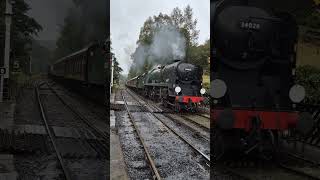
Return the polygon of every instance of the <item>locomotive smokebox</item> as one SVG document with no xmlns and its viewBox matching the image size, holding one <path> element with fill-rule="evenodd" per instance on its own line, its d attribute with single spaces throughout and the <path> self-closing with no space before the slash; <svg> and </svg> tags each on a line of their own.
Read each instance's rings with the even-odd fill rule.
<svg viewBox="0 0 320 180">
<path fill-rule="evenodd" d="M 216 17 L 214 28 L 214 38 L 216 48 L 218 48 L 220 53 L 225 57 L 229 58 L 246 59 L 252 59 L 259 58 L 265 55 L 269 48 L 270 40 L 274 31 L 274 24 L 268 20 L 272 18 L 267 12 L 257 8 L 253 7 L 235 6 L 231 6 L 233 7 L 228 7 Z"/>
<path fill-rule="evenodd" d="M 188 81 L 196 79 L 195 78 L 195 77 L 199 77 L 199 74 L 202 74 L 202 72 L 201 68 L 198 67 L 192 64 L 185 63 L 181 63 L 177 66 L 177 70 L 179 78 L 180 79 L 184 81 Z"/>
</svg>

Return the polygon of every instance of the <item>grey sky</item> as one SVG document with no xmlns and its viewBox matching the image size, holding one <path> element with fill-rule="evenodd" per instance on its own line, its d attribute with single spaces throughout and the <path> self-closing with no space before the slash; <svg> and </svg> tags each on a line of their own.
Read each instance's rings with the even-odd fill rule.
<svg viewBox="0 0 320 180">
<path fill-rule="evenodd" d="M 42 30 L 38 35 L 38 37 L 34 37 L 37 39 L 42 40 L 56 40 L 59 34 L 60 29 L 58 25 L 63 25 L 64 19 L 66 15 L 69 8 L 73 6 L 72 0 L 26 0 L 26 2 L 30 4 L 31 9 L 28 13 L 31 17 L 35 18 L 38 22 L 43 28 L 43 32 Z"/>
<path fill-rule="evenodd" d="M 131 65 L 130 54 L 133 53 L 136 47 L 136 42 L 138 39 L 140 29 L 143 25 L 144 21 L 150 16 L 157 15 L 161 12 L 166 14 L 170 14 L 174 7 L 178 7 L 183 10 L 189 4 L 193 10 L 194 14 L 194 18 L 198 20 L 197 28 L 200 32 L 198 42 L 202 43 L 210 37 L 210 0 L 110 0 L 111 6 L 110 28 L 112 43 L 113 50 L 119 62 L 121 67 L 124 69 L 124 73 L 127 74 Z"/>
</svg>

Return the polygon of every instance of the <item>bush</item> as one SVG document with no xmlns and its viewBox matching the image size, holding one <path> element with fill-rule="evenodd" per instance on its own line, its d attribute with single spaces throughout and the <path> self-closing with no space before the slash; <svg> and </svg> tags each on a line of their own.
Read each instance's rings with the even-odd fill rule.
<svg viewBox="0 0 320 180">
<path fill-rule="evenodd" d="M 320 70 L 316 68 L 309 65 L 304 65 L 306 66 L 301 66 L 297 68 L 296 75 L 296 83 L 301 85 L 305 87 L 306 91 L 306 100 L 304 100 L 308 103 L 318 103 L 320 100 L 320 90 L 319 92 L 320 86 Z"/>
</svg>

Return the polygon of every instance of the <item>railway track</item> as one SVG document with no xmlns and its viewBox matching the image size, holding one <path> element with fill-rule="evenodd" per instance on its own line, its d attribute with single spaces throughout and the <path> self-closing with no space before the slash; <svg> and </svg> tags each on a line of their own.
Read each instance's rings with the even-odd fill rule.
<svg viewBox="0 0 320 180">
<path fill-rule="evenodd" d="M 176 130 L 170 126 L 160 118 L 153 112 L 148 109 L 149 114 L 150 113 L 167 128 L 178 137 L 187 144 L 196 152 L 202 156 L 205 160 L 206 161 L 206 165 L 210 167 L 210 155 L 205 153 L 200 150 L 192 143 L 188 139 L 183 136 Z M 141 99 L 138 99 L 132 92 L 128 91 L 127 91 L 132 97 L 134 99 L 142 106 L 151 106 L 148 102 L 142 103 L 141 104 Z"/>
<path fill-rule="evenodd" d="M 122 92 L 121 93 L 121 94 L 123 101 L 125 105 L 126 111 L 128 113 L 130 120 L 133 125 L 139 140 L 140 140 L 141 143 L 143 148 L 148 161 L 151 167 L 152 171 L 154 175 L 157 180 L 161 180 L 163 178 L 161 178 L 158 170 L 155 164 L 154 160 L 151 156 L 150 152 L 144 141 L 143 137 L 142 137 L 140 132 L 138 128 L 130 111 L 128 107 L 127 101 L 126 100 Z"/>
<path fill-rule="evenodd" d="M 294 161 L 290 163 L 287 166 L 286 162 L 281 162 L 281 159 L 278 163 L 278 166 L 283 169 L 287 171 L 298 175 L 299 176 L 308 178 L 306 179 L 320 180 L 320 174 L 318 174 L 318 176 L 314 174 L 305 172 L 306 169 L 302 168 L 298 167 L 300 166 L 303 164 L 304 165 L 308 167 L 308 169 L 312 169 L 316 171 L 318 171 L 320 170 L 320 166 L 319 162 L 316 162 L 312 160 L 306 158 L 301 155 L 296 154 L 292 153 L 284 152 L 283 153 L 289 160 L 290 162 L 290 158 Z M 289 165 L 292 164 L 292 163 L 295 165 Z M 297 167 L 294 166 L 299 166 Z"/>
<path fill-rule="evenodd" d="M 54 134 L 50 128 L 44 108 L 43 104 L 41 100 L 39 90 L 37 86 L 36 89 L 36 95 L 41 113 L 41 115 L 43 122 L 45 125 L 46 130 L 49 136 L 51 142 L 53 146 L 57 157 L 59 161 L 59 163 L 63 171 L 64 176 L 66 180 L 72 180 L 70 171 L 66 165 L 66 164 L 63 158 L 62 157 L 61 153 L 58 147 L 57 146 L 56 138 Z"/>
<path fill-rule="evenodd" d="M 186 120 L 183 116 L 179 116 L 175 114 L 163 113 L 163 115 L 172 121 L 178 124 L 181 124 L 185 127 L 191 130 L 195 135 L 199 136 L 204 139 L 209 143 L 210 143 L 210 131 L 206 129 L 204 129 L 196 123 L 193 123 L 188 120 Z"/>
<path fill-rule="evenodd" d="M 195 133 L 203 138 L 208 141 L 210 141 L 210 128 L 208 127 L 210 124 L 210 118 L 208 114 L 208 116 L 203 114 L 197 113 L 194 115 L 207 120 L 209 124 L 205 125 L 203 124 L 193 120 L 193 119 L 187 116 L 191 114 L 185 113 L 177 114 L 177 113 L 168 109 L 163 110 L 156 106 L 152 104 L 146 99 L 138 94 L 135 94 L 136 100 L 155 113 L 160 113 L 164 115 L 166 117 L 177 123 L 182 124 L 186 127 L 191 129 L 196 132 Z M 132 95 L 134 94 L 131 90 L 127 89 L 128 93 Z M 179 116 L 178 118 L 174 118 L 174 116 Z"/>
<path fill-rule="evenodd" d="M 92 123 L 80 112 L 73 105 L 68 103 L 61 95 L 59 95 L 55 89 L 53 89 L 51 85 L 47 83 L 47 84 L 49 88 L 59 99 L 66 107 L 76 115 L 78 119 L 79 119 L 90 127 L 98 136 L 106 141 L 109 141 L 109 134 L 106 134 L 106 132 L 101 131 L 99 128 Z M 99 114 L 97 115 L 101 118 L 103 118 L 101 114 Z M 107 145 L 106 147 L 105 145 L 106 149 L 108 149 Z"/>
<path fill-rule="evenodd" d="M 208 125 L 205 125 L 205 124 L 194 121 L 194 120 L 193 118 L 188 116 L 189 115 L 184 114 L 180 116 L 182 117 L 188 121 L 196 125 L 201 127 L 203 130 L 208 132 L 210 131 L 210 127 L 207 126 L 210 125 L 210 118 L 207 117 L 203 115 L 196 114 L 196 116 L 199 116 L 207 120 L 205 121 L 208 121 Z"/>
<path fill-rule="evenodd" d="M 101 163 L 106 161 L 108 149 L 107 143 L 108 141 L 108 135 L 102 132 L 97 128 L 90 122 L 70 104 L 59 95 L 46 81 L 37 85 L 35 89 L 37 101 L 40 109 L 41 117 L 45 126 L 45 128 L 49 136 L 49 139 L 52 145 L 58 161 L 63 173 L 64 179 L 69 180 L 79 179 L 81 177 L 89 176 L 86 173 L 95 173 L 90 175 L 98 178 L 102 176 L 101 174 L 95 174 L 98 172 L 88 170 L 88 172 L 85 172 L 84 175 L 78 172 L 79 168 L 75 168 L 72 165 L 72 161 L 76 161 L 81 164 L 84 164 L 89 161 L 95 161 L 93 166 L 98 168 Z M 63 121 L 70 121 L 69 126 L 63 127 L 58 127 L 54 122 L 55 117 L 51 117 L 53 111 L 47 107 L 47 102 L 43 98 L 44 94 L 39 91 L 45 91 L 45 94 L 51 93 L 63 107 L 62 108 L 74 116 L 74 120 L 70 120 L 67 118 Z M 64 128 L 78 132 L 79 137 L 72 137 L 71 139 L 63 136 L 57 136 L 57 128 Z M 81 166 L 79 171 L 84 171 L 88 167 Z M 46 89 L 41 87 L 46 86 Z M 74 127 L 71 125 L 74 124 Z"/>
<path fill-rule="evenodd" d="M 134 127 L 134 132 L 139 132 L 141 138 L 144 143 L 143 153 L 146 153 L 145 149 L 149 152 L 150 156 L 144 155 L 147 157 L 148 163 L 153 162 L 161 178 L 166 179 L 186 179 L 186 177 L 192 177 L 195 179 L 208 179 L 209 177 L 210 159 L 208 151 L 203 151 L 202 147 L 194 145 L 174 129 L 181 128 L 181 129 L 186 129 L 177 126 L 174 128 L 170 127 L 167 123 L 173 123 L 167 118 L 163 116 L 163 113 L 151 111 L 156 108 L 147 108 L 148 104 L 144 101 L 136 97 L 125 90 L 121 91 L 126 110 L 126 115 L 129 110 L 131 115 L 127 119 L 126 116 L 120 115 L 124 119 L 119 121 L 121 126 L 125 124 L 124 129 L 120 128 L 119 131 L 121 135 L 123 131 L 132 133 L 131 129 L 128 125 L 128 120 L 136 122 L 136 127 Z M 124 145 L 124 153 L 129 164 L 128 168 L 134 170 L 135 166 L 132 167 L 132 156 L 136 156 L 126 151 L 126 145 Z M 209 151 L 209 143 L 203 140 L 196 145 L 203 143 L 207 144 L 207 148 Z M 129 141 L 125 141 L 124 144 L 137 144 L 136 142 Z M 133 139 L 125 135 L 123 140 Z M 140 155 L 137 155 L 136 161 L 140 161 Z M 134 151 L 138 154 L 137 150 L 133 150 L 130 146 L 130 151 Z M 161 118 L 168 122 L 159 121 Z M 186 137 L 192 138 L 192 134 Z M 152 173 L 156 174 L 154 169 Z M 142 144 L 140 139 L 139 144 Z M 135 175 L 129 175 L 131 176 L 136 177 Z M 185 142 L 189 142 L 189 145 Z"/>
<path fill-rule="evenodd" d="M 286 152 L 281 152 L 281 156 L 278 160 L 274 161 L 265 161 L 261 160 L 261 162 L 255 162 L 253 166 L 252 163 L 249 167 L 245 166 L 237 166 L 237 162 L 229 163 L 234 165 L 232 166 L 218 164 L 214 167 L 220 172 L 225 173 L 225 176 L 235 177 L 240 179 L 251 180 L 264 178 L 269 179 L 281 179 L 285 177 L 287 179 L 305 179 L 320 180 L 320 173 L 313 172 L 312 170 L 319 171 L 320 164 L 319 163 L 309 159 L 307 159 L 299 155 Z M 250 164 L 248 163 L 242 163 L 240 164 Z M 263 165 L 259 164 L 262 162 Z"/>
<path fill-rule="evenodd" d="M 108 109 L 106 109 L 105 105 L 101 106 L 99 102 L 96 102 L 91 99 L 87 98 L 85 98 L 79 94 L 77 93 L 72 92 L 72 90 L 66 89 L 55 82 L 54 81 L 50 81 L 49 83 L 52 88 L 55 86 L 57 87 L 56 90 L 61 91 L 62 91 L 70 97 L 71 97 L 74 99 L 76 99 L 85 106 L 93 113 L 101 119 L 105 119 L 109 116 L 108 111 Z"/>
</svg>

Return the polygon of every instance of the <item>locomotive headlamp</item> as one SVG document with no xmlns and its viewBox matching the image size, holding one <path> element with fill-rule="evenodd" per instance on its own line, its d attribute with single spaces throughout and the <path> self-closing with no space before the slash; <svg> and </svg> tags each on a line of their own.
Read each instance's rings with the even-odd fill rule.
<svg viewBox="0 0 320 180">
<path fill-rule="evenodd" d="M 216 79 L 211 82 L 211 88 L 210 93 L 213 98 L 217 98 L 217 99 L 222 97 L 226 94 L 227 90 L 227 86 L 225 82 L 223 80 L 219 79 Z"/>
<path fill-rule="evenodd" d="M 176 93 L 180 93 L 181 91 L 181 89 L 178 85 L 176 88 L 175 86 L 175 91 Z"/>
<path fill-rule="evenodd" d="M 296 103 L 300 103 L 305 97 L 306 94 L 305 89 L 303 86 L 297 84 L 293 86 L 292 86 L 289 92 L 289 96 L 292 102 Z"/>
<path fill-rule="evenodd" d="M 202 95 L 206 93 L 206 90 L 203 88 L 201 88 L 200 92 Z"/>
</svg>

